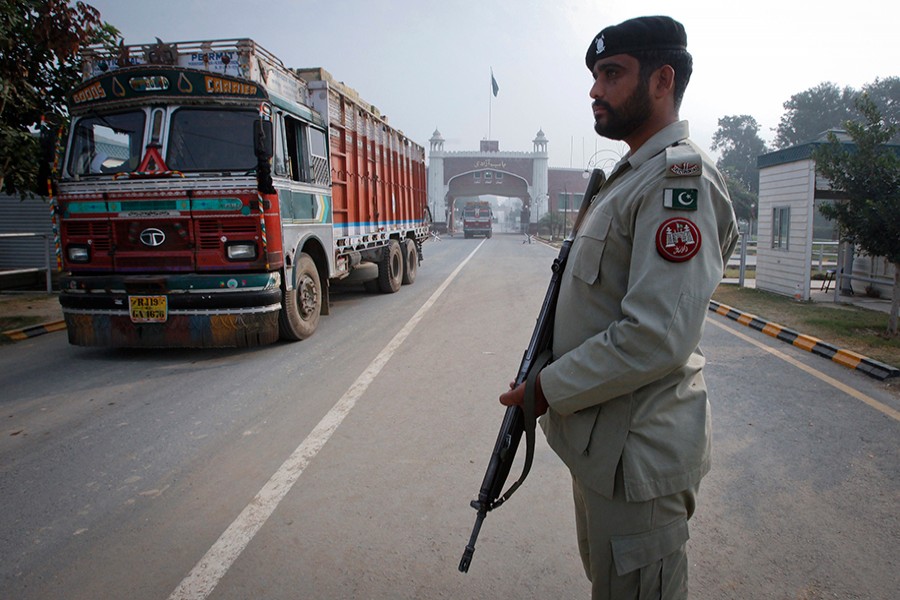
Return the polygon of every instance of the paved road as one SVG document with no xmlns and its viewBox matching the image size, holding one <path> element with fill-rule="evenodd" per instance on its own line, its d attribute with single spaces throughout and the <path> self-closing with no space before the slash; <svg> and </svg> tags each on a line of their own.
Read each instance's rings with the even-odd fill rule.
<svg viewBox="0 0 900 600">
<path fill-rule="evenodd" d="M 555 251 L 539 244 L 521 245 L 519 236 L 496 236 L 488 241 L 453 239 L 428 243 L 418 282 L 389 297 L 345 290 L 312 339 L 247 351 L 146 351 L 73 348 L 57 332 L 0 349 L 0 597 L 21 598 L 527 598 L 585 598 L 589 593 L 576 556 L 567 472 L 541 440 L 530 480 L 507 505 L 488 517 L 469 574 L 455 571 L 476 514 L 467 505 L 476 491 L 503 411 L 495 399 L 515 371 L 533 325 Z M 711 314 L 704 340 L 714 407 L 715 467 L 703 485 L 690 543 L 693 598 L 891 598 L 897 588 L 900 480 L 896 413 L 900 400 L 884 386 Z"/>
</svg>

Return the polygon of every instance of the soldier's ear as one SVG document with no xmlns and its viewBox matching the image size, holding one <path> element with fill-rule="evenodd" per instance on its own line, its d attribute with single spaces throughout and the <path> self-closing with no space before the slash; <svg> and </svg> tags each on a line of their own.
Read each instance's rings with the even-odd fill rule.
<svg viewBox="0 0 900 600">
<path fill-rule="evenodd" d="M 651 78 L 651 91 L 656 97 L 661 98 L 669 94 L 674 94 L 674 85 L 675 73 L 674 69 L 671 65 L 665 64 L 654 72 Z"/>
</svg>

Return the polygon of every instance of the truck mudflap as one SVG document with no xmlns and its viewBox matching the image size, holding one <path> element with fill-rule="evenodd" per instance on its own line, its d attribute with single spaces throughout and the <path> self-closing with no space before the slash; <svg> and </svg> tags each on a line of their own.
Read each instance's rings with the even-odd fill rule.
<svg viewBox="0 0 900 600">
<path fill-rule="evenodd" d="M 272 274 L 230 276 L 126 277 L 67 277 L 62 280 L 60 299 L 70 343 L 74 345 L 116 347 L 245 347 L 269 344 L 279 339 L 278 314 L 281 307 L 280 276 Z"/>
</svg>

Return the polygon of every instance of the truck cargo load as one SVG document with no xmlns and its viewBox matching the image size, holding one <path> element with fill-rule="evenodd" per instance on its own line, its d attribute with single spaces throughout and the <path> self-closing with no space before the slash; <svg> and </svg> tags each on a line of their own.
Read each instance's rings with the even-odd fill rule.
<svg viewBox="0 0 900 600">
<path fill-rule="evenodd" d="M 69 108 L 72 119 L 59 172 L 53 213 L 59 261 L 64 272 L 60 298 L 71 344 L 91 346 L 186 347 L 248 346 L 306 338 L 315 331 L 320 315 L 328 314 L 330 283 L 349 279 L 364 282 L 369 289 L 391 294 L 414 281 L 431 224 L 427 210 L 424 148 L 393 128 L 375 107 L 323 69 L 293 69 L 250 39 L 123 45 L 115 52 L 94 46 L 83 52 L 84 81 L 71 92 Z"/>
</svg>

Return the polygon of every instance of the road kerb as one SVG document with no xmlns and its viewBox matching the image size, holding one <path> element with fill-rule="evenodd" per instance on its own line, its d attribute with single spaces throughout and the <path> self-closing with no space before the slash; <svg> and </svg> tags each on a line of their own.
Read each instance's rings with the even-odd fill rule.
<svg viewBox="0 0 900 600">
<path fill-rule="evenodd" d="M 3 335 L 15 341 L 20 341 L 48 333 L 65 329 L 66 325 L 64 320 L 59 320 L 35 325 L 19 329 L 4 331 Z"/>
<path fill-rule="evenodd" d="M 802 334 L 778 324 L 769 322 L 753 314 L 745 313 L 727 305 L 714 301 L 710 301 L 709 310 L 806 351 L 827 358 L 845 367 L 860 371 L 871 377 L 881 380 L 900 376 L 900 369 L 864 356 L 850 350 L 838 348 L 815 337 Z"/>
</svg>

